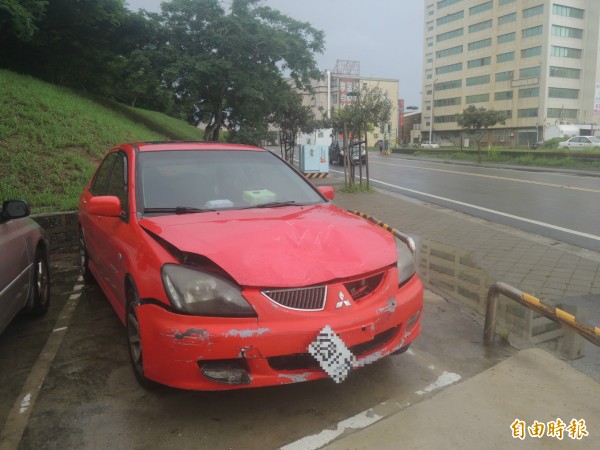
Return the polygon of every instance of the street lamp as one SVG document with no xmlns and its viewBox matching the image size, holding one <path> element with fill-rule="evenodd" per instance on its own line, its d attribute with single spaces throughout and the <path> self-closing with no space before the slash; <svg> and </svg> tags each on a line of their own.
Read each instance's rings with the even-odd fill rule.
<svg viewBox="0 0 600 450">
<path fill-rule="evenodd" d="M 430 120 L 429 141 L 430 145 L 432 142 L 433 121 L 434 119 L 433 115 L 434 109 L 434 102 L 435 86 L 437 82 L 437 78 L 433 81 L 432 88 L 432 94 L 431 105 Z"/>
</svg>

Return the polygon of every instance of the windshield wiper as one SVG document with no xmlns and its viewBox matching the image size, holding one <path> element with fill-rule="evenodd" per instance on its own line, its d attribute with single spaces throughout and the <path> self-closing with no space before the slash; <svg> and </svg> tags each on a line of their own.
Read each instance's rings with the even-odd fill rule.
<svg viewBox="0 0 600 450">
<path fill-rule="evenodd" d="M 205 209 L 192 207 L 178 206 L 174 208 L 145 208 L 143 213 L 155 213 L 178 214 L 176 215 L 187 214 L 209 212 L 215 211 L 215 209 Z"/>
<path fill-rule="evenodd" d="M 278 202 L 270 202 L 262 203 L 250 206 L 249 208 L 270 208 L 287 206 L 294 205 L 300 205 L 295 201 L 282 201 Z"/>
</svg>

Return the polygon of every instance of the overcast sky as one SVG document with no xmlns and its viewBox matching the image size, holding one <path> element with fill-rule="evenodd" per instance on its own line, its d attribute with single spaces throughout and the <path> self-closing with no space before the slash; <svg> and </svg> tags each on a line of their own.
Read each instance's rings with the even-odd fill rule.
<svg viewBox="0 0 600 450">
<path fill-rule="evenodd" d="M 310 22 L 313 27 L 325 31 L 325 52 L 315 57 L 321 70 L 333 70 L 337 59 L 361 61 L 361 76 L 399 79 L 399 98 L 404 98 L 407 106 L 421 106 L 421 99 L 423 32 L 424 5 L 422 0 L 263 0 L 265 4 L 295 19 Z M 143 9 L 156 12 L 160 11 L 160 3 L 164 0 L 125 0 L 132 10 Z"/>
</svg>

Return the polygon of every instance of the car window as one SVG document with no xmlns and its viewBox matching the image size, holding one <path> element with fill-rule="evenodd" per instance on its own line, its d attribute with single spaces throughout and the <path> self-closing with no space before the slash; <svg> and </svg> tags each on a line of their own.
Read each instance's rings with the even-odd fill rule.
<svg viewBox="0 0 600 450">
<path fill-rule="evenodd" d="M 110 195 L 118 197 L 120 199 L 123 211 L 128 211 L 128 198 L 127 191 L 128 193 L 127 180 L 127 162 L 126 155 L 121 152 L 114 154 L 116 155 L 115 162 L 110 175 L 107 185 L 106 195 Z"/>
<path fill-rule="evenodd" d="M 95 176 L 90 191 L 95 195 L 106 195 L 107 190 L 107 186 L 111 171 L 113 165 L 116 159 L 116 153 L 112 153 L 107 156 L 98 169 Z"/>
<path fill-rule="evenodd" d="M 208 151 L 181 151 L 145 152 L 140 155 L 138 172 L 138 195 L 142 200 L 141 204 L 144 209 L 153 208 L 175 208 L 180 206 L 205 209 L 244 208 L 264 203 L 277 202 L 294 202 L 300 204 L 314 204 L 324 202 L 322 198 L 307 181 L 271 152 L 245 151 Z"/>
</svg>

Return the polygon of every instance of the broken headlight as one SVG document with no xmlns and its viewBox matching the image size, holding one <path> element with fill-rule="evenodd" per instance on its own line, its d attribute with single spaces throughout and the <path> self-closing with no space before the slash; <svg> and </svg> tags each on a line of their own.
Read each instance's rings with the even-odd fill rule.
<svg viewBox="0 0 600 450">
<path fill-rule="evenodd" d="M 397 257 L 398 283 L 399 285 L 403 284 L 411 278 L 416 272 L 415 264 L 413 255 L 411 251 L 406 244 L 399 240 L 400 239 L 395 238 Z"/>
<path fill-rule="evenodd" d="M 256 317 L 256 313 L 252 307 L 244 298 L 239 287 L 229 281 L 214 274 L 175 264 L 165 264 L 162 269 L 162 278 L 164 287 L 171 304 L 177 311 L 187 314 L 221 317 Z"/>
</svg>

